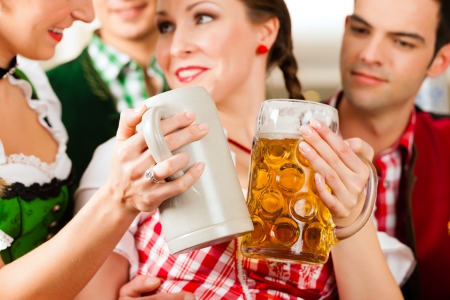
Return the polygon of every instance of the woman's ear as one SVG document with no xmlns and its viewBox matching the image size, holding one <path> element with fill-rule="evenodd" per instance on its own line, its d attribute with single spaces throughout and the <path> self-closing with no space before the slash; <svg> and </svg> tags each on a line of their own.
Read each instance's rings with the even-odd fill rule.
<svg viewBox="0 0 450 300">
<path fill-rule="evenodd" d="M 259 35 L 259 44 L 265 45 L 266 47 L 270 49 L 272 47 L 275 42 L 279 32 L 280 24 L 279 20 L 277 17 L 273 17 L 267 21 L 258 25 L 260 34 Z"/>
<path fill-rule="evenodd" d="M 432 63 L 429 68 L 428 72 L 427 73 L 428 76 L 434 78 L 439 76 L 443 74 L 447 69 L 450 64 L 450 43 L 445 45 L 438 51 L 438 52 Z"/>
</svg>

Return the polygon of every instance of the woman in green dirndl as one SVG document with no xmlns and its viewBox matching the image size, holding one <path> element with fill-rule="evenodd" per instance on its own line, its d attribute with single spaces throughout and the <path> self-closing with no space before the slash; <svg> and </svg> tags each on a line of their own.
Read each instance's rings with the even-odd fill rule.
<svg viewBox="0 0 450 300">
<path fill-rule="evenodd" d="M 56 46 L 63 36 L 63 31 L 77 20 L 91 22 L 94 17 L 91 0 L 0 0 L 0 299 L 73 299 L 103 263 L 140 211 L 153 211 L 165 200 L 183 191 L 193 184 L 203 172 L 204 164 L 197 164 L 176 181 L 159 184 L 145 177 L 146 170 L 155 163 L 148 150 L 142 134 L 135 134 L 135 128 L 145 111 L 144 107 L 124 111 L 121 116 L 108 182 L 94 195 L 86 206 L 65 226 L 65 216 L 70 214 L 71 200 L 71 174 L 72 164 L 65 151 L 68 137 L 60 118 L 61 114 L 59 103 L 48 85 L 45 75 L 36 63 L 25 60 L 17 62 L 17 54 L 37 61 L 52 58 Z M 162 121 L 163 131 L 172 135 L 172 140 L 177 141 L 176 148 L 205 136 L 207 131 L 199 129 L 197 125 L 190 126 L 194 120 L 191 114 L 183 113 Z M 180 153 L 150 169 L 162 180 L 188 165 L 189 159 L 186 154 Z M 80 122 L 89 122 L 79 115 Z"/>
</svg>

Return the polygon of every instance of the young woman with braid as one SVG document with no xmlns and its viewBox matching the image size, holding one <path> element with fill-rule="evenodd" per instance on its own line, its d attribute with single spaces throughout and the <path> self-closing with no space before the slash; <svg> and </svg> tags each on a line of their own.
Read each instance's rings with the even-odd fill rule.
<svg viewBox="0 0 450 300">
<path fill-rule="evenodd" d="M 323 266 L 282 263 L 243 258 L 238 250 L 240 241 L 236 240 L 189 253 L 171 256 L 162 235 L 158 212 L 139 218 L 99 272 L 77 299 L 91 299 L 100 294 L 106 299 L 126 299 L 122 285 L 138 274 L 128 285 L 141 281 L 144 275 L 160 277 L 162 283 L 158 293 L 192 292 L 199 299 L 327 299 L 335 297 L 342 283 L 353 288 L 345 291 L 356 299 L 401 299 L 401 293 L 384 260 L 372 221 L 351 238 L 337 244 L 332 251 L 332 258 Z M 292 52 L 291 26 L 289 13 L 283 0 L 160 0 L 158 4 L 156 21 L 161 34 L 157 46 L 157 58 L 172 89 L 195 85 L 204 86 L 211 94 L 216 104 L 223 125 L 229 138 L 231 151 L 235 154 L 236 168 L 243 190 L 247 190 L 250 155 L 255 123 L 260 105 L 265 99 L 265 82 L 267 70 L 278 66 L 283 72 L 287 89 L 291 98 L 302 99 L 301 86 L 296 76 L 297 64 Z M 335 224 L 345 225 L 353 221 L 360 211 L 367 174 L 367 169 L 353 151 L 372 159 L 372 149 L 360 139 L 352 139 L 345 142 L 314 120 L 311 126 L 303 127 L 303 134 L 308 144 L 303 142 L 300 150 L 317 172 L 316 181 L 320 195 L 332 213 Z M 99 162 L 108 155 L 108 145 L 104 144 L 97 151 L 81 183 L 78 197 L 92 189 L 92 180 L 100 178 L 103 168 Z M 345 196 L 337 198 L 326 191 L 325 180 L 334 192 L 340 184 L 346 191 Z M 146 291 L 135 285 L 134 291 Z M 326 174 L 335 174 L 334 180 Z M 353 165 L 358 165 L 357 169 L 349 169 Z M 157 294 L 161 299 L 169 296 Z"/>
</svg>

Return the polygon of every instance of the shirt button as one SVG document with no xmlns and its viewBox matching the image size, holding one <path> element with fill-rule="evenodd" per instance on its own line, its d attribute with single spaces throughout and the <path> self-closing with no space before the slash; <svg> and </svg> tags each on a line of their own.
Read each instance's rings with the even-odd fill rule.
<svg viewBox="0 0 450 300">
<path fill-rule="evenodd" d="M 62 207 L 58 204 L 56 205 L 52 208 L 52 212 L 54 213 L 58 212 L 61 208 Z"/>
<path fill-rule="evenodd" d="M 55 234 L 49 233 L 46 238 L 46 241 L 50 240 L 54 235 Z"/>
<path fill-rule="evenodd" d="M 385 187 L 383 188 L 387 188 L 386 189 L 390 187 L 390 185 L 389 181 L 384 181 L 383 186 Z"/>
<path fill-rule="evenodd" d="M 57 221 L 54 221 L 49 224 L 49 228 L 51 229 L 55 227 L 56 227 L 57 223 Z"/>
</svg>

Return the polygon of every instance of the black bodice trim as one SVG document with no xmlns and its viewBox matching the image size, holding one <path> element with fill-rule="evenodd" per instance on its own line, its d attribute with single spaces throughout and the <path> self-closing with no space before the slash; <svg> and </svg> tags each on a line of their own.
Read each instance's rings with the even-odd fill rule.
<svg viewBox="0 0 450 300">
<path fill-rule="evenodd" d="M 69 187 L 73 185 L 75 181 L 75 177 L 72 171 L 68 178 L 64 180 L 60 180 L 55 178 L 49 183 L 41 184 L 35 183 L 27 187 L 20 183 L 14 183 L 5 187 L 3 195 L 1 198 L 5 200 L 12 199 L 18 197 L 26 201 L 30 201 L 39 198 L 43 200 L 48 200 L 46 199 L 57 197 L 61 191 L 61 187 L 65 185 Z"/>
<path fill-rule="evenodd" d="M 17 66 L 17 60 L 15 56 L 11 61 L 6 69 L 2 68 L 0 68 L 0 79 L 6 78 L 8 76 L 14 73 L 15 70 Z"/>
</svg>

